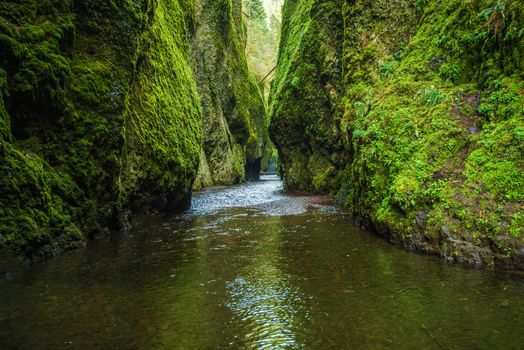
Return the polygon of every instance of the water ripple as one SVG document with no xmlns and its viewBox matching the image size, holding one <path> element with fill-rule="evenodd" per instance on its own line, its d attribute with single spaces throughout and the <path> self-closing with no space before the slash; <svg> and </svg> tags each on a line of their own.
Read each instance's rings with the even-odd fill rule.
<svg viewBox="0 0 524 350">
<path fill-rule="evenodd" d="M 286 279 L 275 270 L 266 278 L 238 277 L 233 281 L 227 282 L 227 287 L 230 297 L 227 307 L 233 311 L 238 319 L 234 322 L 240 322 L 244 324 L 246 329 L 250 330 L 245 333 L 243 341 L 251 348 L 267 349 L 274 348 L 298 348 L 296 334 L 299 324 L 305 320 L 304 297 L 300 291 L 288 283 Z"/>
</svg>

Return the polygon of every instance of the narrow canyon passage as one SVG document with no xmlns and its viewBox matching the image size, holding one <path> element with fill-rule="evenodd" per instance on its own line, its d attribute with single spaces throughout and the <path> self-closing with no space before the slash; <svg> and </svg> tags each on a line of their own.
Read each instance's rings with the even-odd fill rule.
<svg viewBox="0 0 524 350">
<path fill-rule="evenodd" d="M 206 190 L 194 196 L 192 209 L 187 213 L 169 218 L 150 216 L 133 218 L 134 228 L 129 232 L 90 243 L 87 249 L 74 251 L 28 270 L 20 268 L 5 270 L 6 261 L 2 262 L 0 286 L 0 342 L 5 349 L 79 349 L 112 348 L 141 349 L 280 349 L 323 348 L 395 349 L 518 349 L 524 342 L 522 328 L 524 317 L 523 280 L 508 275 L 444 264 L 435 257 L 419 255 L 404 251 L 371 234 L 353 226 L 349 217 L 327 198 L 283 195 L 281 180 L 274 176 L 263 176 L 262 181 Z"/>
<path fill-rule="evenodd" d="M 523 0 L 22 0 L 0 0 L 0 349 L 74 349 L 524 349 L 524 13 Z"/>
</svg>

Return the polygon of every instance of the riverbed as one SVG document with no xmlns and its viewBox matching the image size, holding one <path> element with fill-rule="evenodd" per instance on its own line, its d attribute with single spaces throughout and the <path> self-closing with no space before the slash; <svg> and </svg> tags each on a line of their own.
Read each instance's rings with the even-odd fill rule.
<svg viewBox="0 0 524 350">
<path fill-rule="evenodd" d="M 4 257 L 0 262 L 0 349 L 304 349 L 524 349 L 524 279 L 487 270 L 443 263 L 438 257 L 420 255 L 402 250 L 372 233 L 360 229 L 352 224 L 351 218 L 326 197 L 284 194 L 281 180 L 274 176 L 263 176 L 261 181 L 230 187 L 208 189 L 194 195 L 192 209 L 184 214 L 170 217 L 144 216 L 135 218 L 131 230 L 89 243 L 87 248 L 73 251 L 27 269 Z"/>
</svg>

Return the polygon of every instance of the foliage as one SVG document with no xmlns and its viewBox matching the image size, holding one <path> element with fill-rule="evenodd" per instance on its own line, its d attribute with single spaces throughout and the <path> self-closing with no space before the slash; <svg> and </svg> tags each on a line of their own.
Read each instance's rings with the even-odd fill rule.
<svg viewBox="0 0 524 350">
<path fill-rule="evenodd" d="M 282 41 L 277 78 L 272 90 L 271 131 L 273 140 L 279 149 L 287 187 L 299 186 L 302 190 L 314 187 L 313 180 L 323 175 L 323 171 L 308 173 L 294 170 L 308 163 L 301 155 L 309 150 L 326 156 L 336 168 L 331 173 L 332 188 L 338 188 L 338 199 L 348 207 L 356 217 L 372 224 L 377 231 L 409 247 L 443 255 L 447 258 L 470 262 L 512 264 L 508 254 L 524 244 L 521 212 L 524 200 L 523 118 L 524 88 L 522 77 L 524 48 L 522 32 L 524 9 L 520 1 L 417 1 L 415 9 L 410 1 L 363 1 L 350 2 L 302 0 L 287 4 L 284 11 Z M 332 6 L 335 13 L 343 16 L 344 37 L 337 42 L 343 44 L 343 80 L 339 80 L 338 71 L 325 73 L 326 58 L 335 56 L 325 47 L 336 47 L 332 40 L 334 35 L 325 35 L 327 20 L 311 10 L 322 7 Z M 322 132 L 323 121 L 335 120 L 337 132 Z M 446 235 L 454 235 L 462 244 L 449 242 Z M 467 246 L 475 247 L 477 256 L 463 250 Z M 331 99 L 338 87 L 344 97 Z M 331 106 L 320 114 L 316 106 Z M 322 84 L 311 84 L 317 76 Z M 342 150 L 337 147 L 339 141 L 345 146 Z M 289 135 L 293 127 L 300 130 Z"/>
<path fill-rule="evenodd" d="M 390 61 L 390 62 L 382 64 L 379 68 L 380 73 L 384 76 L 386 76 L 393 71 L 393 70 L 397 65 L 399 62 L 396 60 L 395 60 Z"/>
<path fill-rule="evenodd" d="M 442 91 L 438 89 L 433 86 L 429 87 L 425 87 L 416 93 L 415 98 L 421 106 L 427 106 L 434 107 L 440 103 L 445 102 L 446 97 Z"/>
<path fill-rule="evenodd" d="M 505 4 L 499 2 L 493 6 L 484 10 L 478 14 L 478 17 L 483 17 L 487 21 L 488 31 L 490 33 L 493 29 L 493 34 L 495 37 L 502 38 L 502 35 L 506 28 L 507 20 L 505 12 L 506 8 Z"/>
<path fill-rule="evenodd" d="M 280 22 L 279 9 L 281 6 L 280 1 L 275 1 L 273 12 L 266 13 L 261 0 L 243 0 L 245 9 L 245 21 L 247 25 L 247 38 L 246 53 L 250 70 L 259 82 L 266 78 L 261 86 L 268 91 L 271 75 L 276 63 L 276 58 L 279 42 L 279 37 L 281 24 Z"/>
<path fill-rule="evenodd" d="M 30 1 L 4 1 L 0 3 L 0 175 L 0 246 L 11 246 L 32 259 L 83 244 L 88 235 L 102 232 L 107 227 L 115 228 L 126 221 L 125 214 L 127 210 L 147 211 L 175 209 L 185 201 L 196 172 L 200 146 L 201 124 L 198 96 L 189 65 L 188 33 L 193 5 L 186 1 L 125 1 L 117 6 L 112 2 L 88 1 L 77 2 L 52 0 Z"/>
</svg>

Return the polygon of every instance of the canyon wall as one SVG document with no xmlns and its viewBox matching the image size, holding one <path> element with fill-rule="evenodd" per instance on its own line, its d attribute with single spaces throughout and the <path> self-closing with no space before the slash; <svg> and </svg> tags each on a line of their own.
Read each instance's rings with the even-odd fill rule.
<svg viewBox="0 0 524 350">
<path fill-rule="evenodd" d="M 356 220 L 406 248 L 437 254 L 449 260 L 508 268 L 524 269 L 524 83 L 523 4 L 518 1 L 447 1 L 287 0 L 284 5 L 282 35 L 277 72 L 270 99 L 270 136 L 278 149 L 286 188 L 291 189 L 333 193 L 353 214 Z"/>
<path fill-rule="evenodd" d="M 203 149 L 200 161 L 199 174 L 194 187 L 198 189 L 215 185 L 230 185 L 240 183 L 258 177 L 263 150 L 267 142 L 267 126 L 265 104 L 260 90 L 254 77 L 248 69 L 245 51 L 247 35 L 243 20 L 241 0 L 200 0 L 196 2 L 196 28 L 191 47 L 193 68 L 202 102 L 203 124 Z"/>
<path fill-rule="evenodd" d="M 246 170 L 259 164 L 267 137 L 264 103 L 257 85 L 247 69 L 245 53 L 245 36 L 240 1 L 130 0 L 117 1 L 26 0 L 0 2 L 0 248 L 11 248 L 31 260 L 59 253 L 65 249 L 83 245 L 88 237 L 127 226 L 129 213 L 173 213 L 189 208 L 192 187 L 237 183 L 246 180 Z"/>
</svg>

